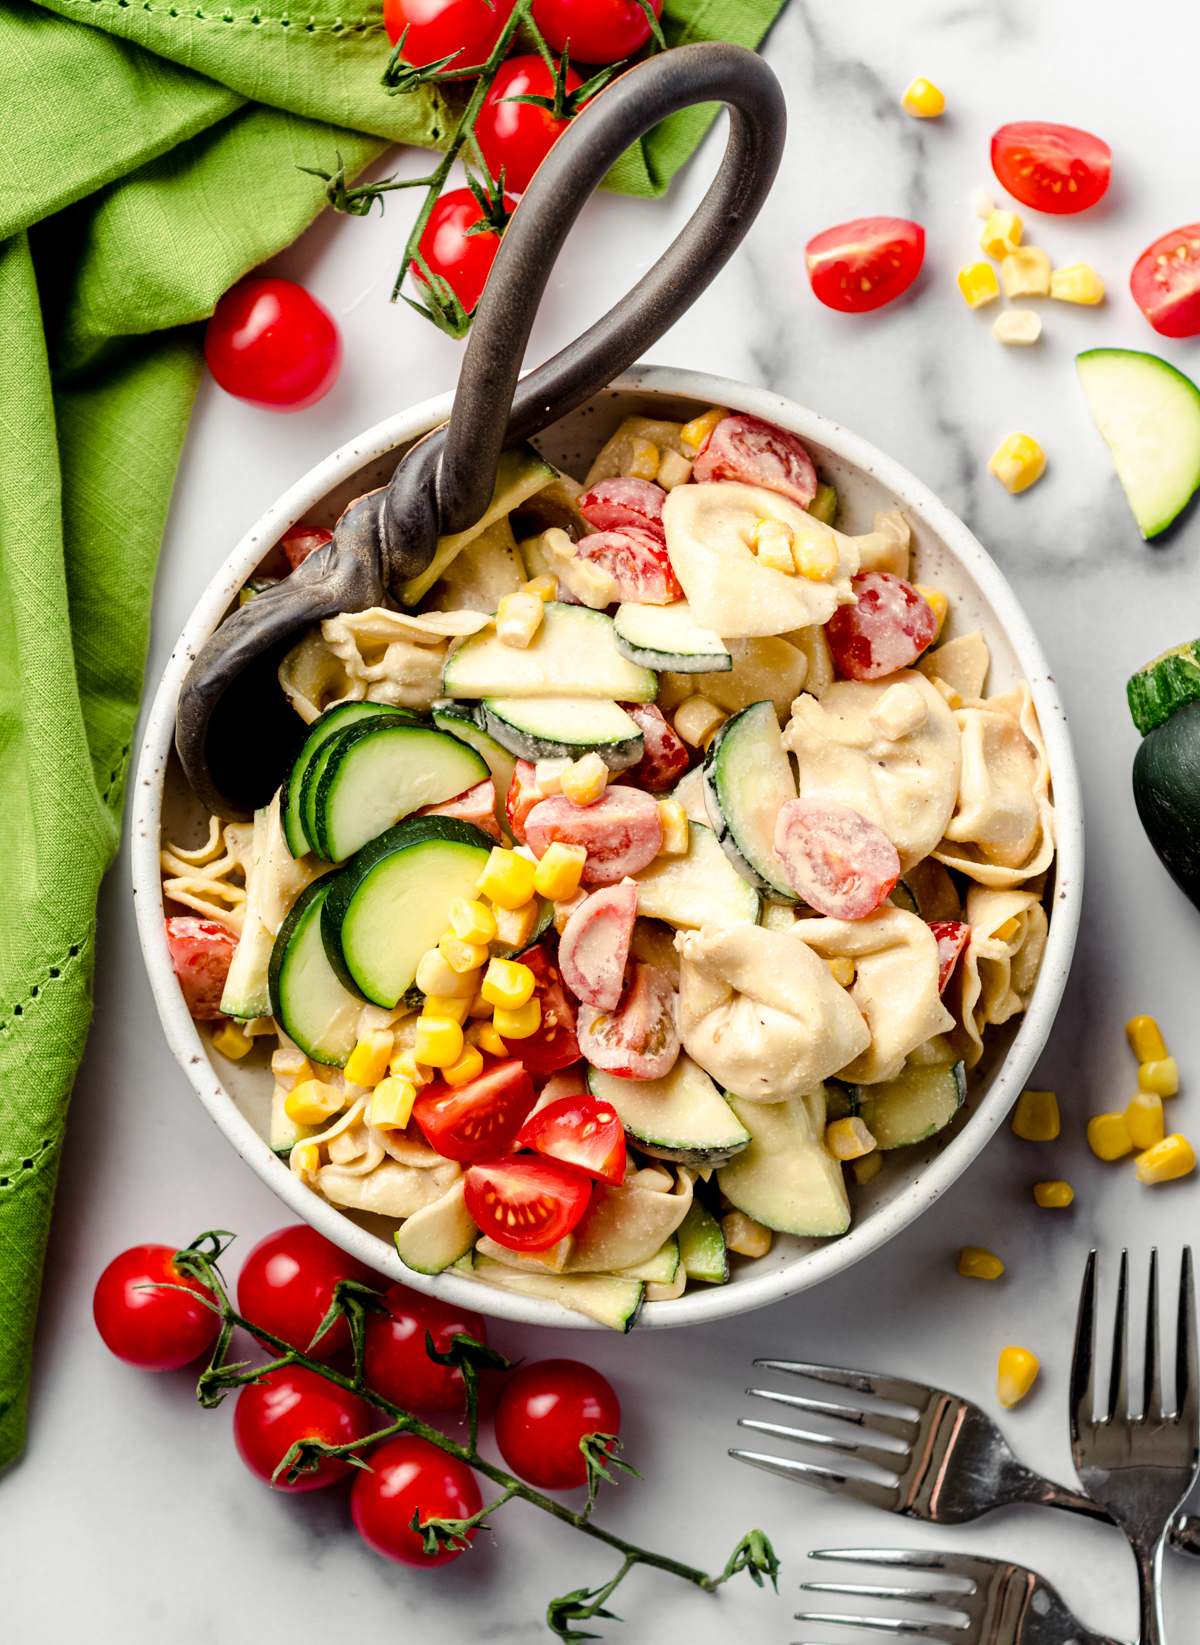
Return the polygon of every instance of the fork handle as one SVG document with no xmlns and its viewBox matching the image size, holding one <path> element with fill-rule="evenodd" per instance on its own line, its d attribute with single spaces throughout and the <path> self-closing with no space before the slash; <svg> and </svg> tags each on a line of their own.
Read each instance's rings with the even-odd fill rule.
<svg viewBox="0 0 1200 1645">
<path fill-rule="evenodd" d="M 1062 1509 L 1112 1524 L 1110 1516 L 1088 1496 L 1070 1489 L 1024 1468 L 1020 1468 L 1009 1473 L 1005 1482 L 1011 1490 L 1010 1500 Z"/>
</svg>

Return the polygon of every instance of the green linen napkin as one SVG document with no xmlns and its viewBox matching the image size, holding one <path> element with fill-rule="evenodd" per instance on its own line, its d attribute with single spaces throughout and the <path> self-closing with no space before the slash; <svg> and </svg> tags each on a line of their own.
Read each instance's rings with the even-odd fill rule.
<svg viewBox="0 0 1200 1645">
<path fill-rule="evenodd" d="M 155 564 L 182 442 L 202 367 L 202 325 L 225 288 L 294 238 L 323 208 L 322 184 L 296 167 L 330 167 L 336 149 L 354 177 L 392 142 L 444 147 L 455 113 L 435 90 L 388 99 L 377 83 L 388 48 L 379 10 L 345 20 L 324 0 L 294 17 L 274 0 L 179 8 L 153 0 L 0 0 L 0 389 L 0 786 L 0 872 L 8 892 L 0 934 L 0 1468 L 20 1454 L 39 1283 L 70 1089 L 89 1024 L 98 881 L 115 854 L 146 653 Z M 719 38 L 757 46 L 783 0 L 667 0 L 663 22 L 669 42 Z M 615 167 L 609 186 L 644 196 L 661 195 L 715 112 L 699 108 L 663 124 Z"/>
</svg>

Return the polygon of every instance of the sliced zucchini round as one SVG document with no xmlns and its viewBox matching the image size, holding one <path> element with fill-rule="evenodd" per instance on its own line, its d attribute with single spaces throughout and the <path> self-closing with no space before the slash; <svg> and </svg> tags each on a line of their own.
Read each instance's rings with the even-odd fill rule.
<svg viewBox="0 0 1200 1645">
<path fill-rule="evenodd" d="M 966 1094 L 965 1066 L 961 1061 L 953 1064 L 907 1065 L 895 1080 L 851 1088 L 857 1097 L 859 1113 L 881 1151 L 908 1146 L 927 1139 L 948 1125 L 964 1102 Z"/>
<path fill-rule="evenodd" d="M 728 672 L 733 666 L 732 656 L 718 634 L 695 623 L 687 601 L 678 601 L 666 607 L 633 603 L 622 604 L 614 617 L 614 634 L 617 647 L 630 661 L 650 669 L 684 673 Z"/>
<path fill-rule="evenodd" d="M 497 820 L 503 830 L 509 829 L 504 804 L 515 774 L 515 756 L 487 732 L 480 705 L 449 700 L 434 707 L 432 718 L 436 728 L 458 738 L 482 756 L 489 768 L 495 788 Z"/>
<path fill-rule="evenodd" d="M 483 757 L 453 735 L 423 726 L 370 721 L 344 731 L 330 746 L 317 786 L 314 805 L 318 851 L 326 860 L 340 862 L 420 807 L 447 801 L 491 776 Z"/>
<path fill-rule="evenodd" d="M 360 996 L 348 992 L 329 963 L 321 936 L 321 919 L 325 901 L 333 883 L 333 876 L 324 876 L 305 888 L 287 915 L 274 942 L 268 970 L 268 987 L 272 1014 L 282 1030 L 315 1062 L 342 1067 L 355 1046 L 362 1003 Z"/>
<path fill-rule="evenodd" d="M 368 702 L 346 702 L 335 705 L 311 724 L 306 738 L 285 779 L 280 799 L 281 821 L 286 842 L 293 858 L 298 859 L 315 848 L 315 839 L 308 836 L 302 806 L 302 794 L 305 775 L 320 750 L 334 737 L 351 726 L 370 719 L 396 717 L 411 721 L 417 718 L 408 710 Z"/>
<path fill-rule="evenodd" d="M 666 1160 L 706 1168 L 724 1164 L 750 1143 L 750 1135 L 706 1072 L 683 1053 L 668 1075 L 654 1081 L 623 1078 L 592 1067 L 588 1071 L 589 1088 L 593 1095 L 612 1104 L 629 1138 L 641 1152 Z"/>
<path fill-rule="evenodd" d="M 636 764 L 644 754 L 644 734 L 630 716 L 614 701 L 579 697 L 531 697 L 485 698 L 482 708 L 488 733 L 517 757 L 533 762 L 556 758 L 577 758 L 589 752 L 597 752 L 612 771 Z"/>
<path fill-rule="evenodd" d="M 703 766 L 706 811 L 723 849 L 739 874 L 771 901 L 791 905 L 801 901 L 784 876 L 782 863 L 774 850 L 774 824 L 783 803 L 796 798 L 796 787 L 773 703 L 764 701 L 752 704 L 727 721 L 711 742 Z"/>
</svg>

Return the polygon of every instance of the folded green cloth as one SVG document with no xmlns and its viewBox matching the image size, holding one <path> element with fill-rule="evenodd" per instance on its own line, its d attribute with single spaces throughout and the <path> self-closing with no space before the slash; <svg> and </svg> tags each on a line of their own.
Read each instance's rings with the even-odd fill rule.
<svg viewBox="0 0 1200 1645">
<path fill-rule="evenodd" d="M 147 647 L 153 576 L 174 477 L 202 364 L 202 322 L 231 283 L 292 240 L 323 209 L 323 185 L 296 167 L 330 168 L 339 149 L 353 177 L 394 142 L 445 147 L 455 112 L 435 89 L 389 99 L 378 85 L 388 46 L 379 9 L 346 19 L 324 0 L 293 16 L 275 0 L 177 8 L 160 0 L 0 0 L 0 136 L 6 160 L 0 180 L 0 578 L 0 869 L 8 894 L 0 936 L 0 1467 L 20 1453 L 38 1290 L 69 1093 L 89 1022 L 97 885 L 115 853 Z M 757 46 L 783 0 L 667 0 L 663 21 L 669 43 L 719 38 Z M 630 194 L 661 195 L 715 112 L 696 108 L 668 120 L 617 165 L 608 184 Z"/>
</svg>

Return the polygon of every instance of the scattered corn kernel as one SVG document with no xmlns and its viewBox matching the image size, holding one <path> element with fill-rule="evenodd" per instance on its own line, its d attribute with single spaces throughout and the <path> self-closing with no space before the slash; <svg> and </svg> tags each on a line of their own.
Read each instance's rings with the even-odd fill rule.
<svg viewBox="0 0 1200 1645">
<path fill-rule="evenodd" d="M 1050 285 L 1050 296 L 1055 299 L 1079 304 L 1094 305 L 1102 301 L 1105 294 L 1105 283 L 1091 266 L 1083 262 L 1052 271 Z"/>
<path fill-rule="evenodd" d="M 454 935 L 465 943 L 485 945 L 495 936 L 496 923 L 493 911 L 481 901 L 456 898 L 450 903 L 449 918 Z"/>
<path fill-rule="evenodd" d="M 1029 1393 L 1040 1369 L 1038 1357 L 1030 1351 L 1020 1346 L 1006 1346 L 1000 1353 L 998 1364 L 997 1397 L 1000 1404 L 1006 1409 L 1010 1409 Z"/>
<path fill-rule="evenodd" d="M 751 548 L 761 564 L 789 576 L 795 575 L 796 567 L 792 550 L 795 535 L 788 523 L 769 518 L 757 520 L 751 535 Z"/>
<path fill-rule="evenodd" d="M 504 946 L 514 950 L 522 950 L 529 945 L 540 916 L 540 904 L 535 896 L 518 908 L 512 910 L 496 908 L 496 940 Z"/>
<path fill-rule="evenodd" d="M 546 604 L 538 594 L 518 592 L 501 596 L 495 618 L 497 639 L 507 647 L 525 649 L 530 645 L 542 623 Z"/>
<path fill-rule="evenodd" d="M 1039 248 L 1028 246 L 1015 246 L 1000 259 L 1000 275 L 1005 293 L 1010 298 L 1022 296 L 1048 296 L 1050 292 L 1051 267 L 1048 255 Z"/>
<path fill-rule="evenodd" d="M 494 1023 L 497 1034 L 506 1040 L 529 1038 L 537 1032 L 541 1024 L 541 1001 L 536 995 L 520 1006 L 514 1007 L 497 1006 L 494 1015 Z"/>
<path fill-rule="evenodd" d="M 692 463 L 678 452 L 668 450 L 662 454 L 655 482 L 664 490 L 669 491 L 687 482 L 691 477 Z"/>
<path fill-rule="evenodd" d="M 417 1061 L 436 1069 L 443 1069 L 454 1064 L 460 1055 L 463 1047 L 463 1030 L 459 1023 L 450 1017 L 423 1016 L 418 1019 L 414 1054 Z"/>
<path fill-rule="evenodd" d="M 535 871 L 534 886 L 538 894 L 556 902 L 570 900 L 578 891 L 583 868 L 586 862 L 586 847 L 579 845 L 570 845 L 555 841 L 549 846 L 540 860 Z"/>
<path fill-rule="evenodd" d="M 923 77 L 916 77 L 911 82 L 904 93 L 901 100 L 904 111 L 916 118 L 936 118 L 945 111 L 945 98 L 939 88 Z"/>
<path fill-rule="evenodd" d="M 674 717 L 674 729 L 681 739 L 690 746 L 697 747 L 723 723 L 727 716 L 721 709 L 704 697 L 697 695 L 686 699 L 679 707 Z"/>
<path fill-rule="evenodd" d="M 1164 1139 L 1165 1129 L 1162 1100 L 1157 1094 L 1139 1091 L 1130 1102 L 1125 1111 L 1125 1123 L 1134 1148 L 1139 1151 L 1148 1150 Z"/>
<path fill-rule="evenodd" d="M 1089 1121 L 1087 1129 L 1087 1140 L 1094 1153 L 1103 1160 L 1110 1161 L 1123 1157 L 1132 1151 L 1134 1146 L 1124 1113 L 1109 1113 L 1095 1116 Z"/>
<path fill-rule="evenodd" d="M 333 1086 L 314 1079 L 304 1082 L 287 1094 L 284 1105 L 286 1114 L 294 1123 L 304 1125 L 319 1125 L 340 1111 L 344 1101 L 342 1092 Z"/>
<path fill-rule="evenodd" d="M 1138 1157 L 1136 1164 L 1137 1174 L 1140 1181 L 1149 1185 L 1153 1185 L 1187 1175 L 1196 1167 L 1196 1156 L 1191 1144 L 1181 1134 L 1173 1134 L 1166 1137 Z"/>
<path fill-rule="evenodd" d="M 941 589 L 928 585 L 913 584 L 915 590 L 930 606 L 933 611 L 938 623 L 938 630 L 935 636 L 935 642 L 942 629 L 949 609 L 949 601 L 947 596 Z"/>
<path fill-rule="evenodd" d="M 980 245 L 987 254 L 999 260 L 1020 246 L 1024 221 L 1016 214 L 1006 211 L 994 209 L 989 215 L 981 235 Z"/>
<path fill-rule="evenodd" d="M 1055 1093 L 1048 1091 L 1024 1090 L 1020 1095 L 1015 1106 L 1012 1122 L 1012 1130 L 1017 1136 L 1029 1141 L 1048 1141 L 1056 1139 L 1060 1132 L 1060 1117 Z"/>
<path fill-rule="evenodd" d="M 555 601 L 557 593 L 557 578 L 547 575 L 540 575 L 522 584 L 521 593 L 535 595 L 544 602 Z"/>
<path fill-rule="evenodd" d="M 467 1021 L 472 1001 L 467 998 L 444 995 L 427 995 L 422 1005 L 422 1016 L 449 1017 L 461 1026 Z"/>
<path fill-rule="evenodd" d="M 959 271 L 957 278 L 960 291 L 968 305 L 973 309 L 990 303 L 999 296 L 999 282 L 994 268 L 989 263 L 975 262 L 963 266 Z"/>
<path fill-rule="evenodd" d="M 729 412 L 725 408 L 713 407 L 704 413 L 685 424 L 681 431 L 681 444 L 685 449 L 685 455 L 695 456 L 718 424 L 728 416 Z M 685 448 L 691 448 L 689 453 Z"/>
<path fill-rule="evenodd" d="M 493 957 L 484 976 L 480 991 L 483 997 L 495 1007 L 514 1009 L 524 1005 L 533 995 L 536 979 L 531 968 L 516 961 Z"/>
<path fill-rule="evenodd" d="M 988 1280 L 995 1280 L 1004 1273 L 1004 1264 L 991 1252 L 985 1248 L 965 1246 L 961 1251 L 958 1263 L 958 1272 L 967 1277 L 972 1277 Z"/>
<path fill-rule="evenodd" d="M 724 1216 L 720 1224 L 727 1249 L 737 1254 L 755 1258 L 765 1256 L 770 1251 L 773 1237 L 771 1230 L 740 1212 L 735 1210 Z"/>
<path fill-rule="evenodd" d="M 467 973 L 459 973 L 450 966 L 439 948 L 435 947 L 423 954 L 417 966 L 415 981 L 418 988 L 426 995 L 437 994 L 471 998 L 475 991 L 475 983 Z"/>
<path fill-rule="evenodd" d="M 1179 1081 L 1177 1065 L 1174 1058 L 1169 1056 L 1153 1061 L 1146 1061 L 1139 1066 L 1138 1079 L 1139 1089 L 1146 1092 L 1153 1092 L 1161 1098 L 1174 1096 L 1178 1093 Z"/>
<path fill-rule="evenodd" d="M 385 1076 L 393 1052 L 394 1036 L 390 1030 L 370 1030 L 360 1038 L 345 1065 L 345 1077 L 351 1083 L 364 1089 L 375 1088 Z"/>
<path fill-rule="evenodd" d="M 657 474 L 660 462 L 660 454 L 658 448 L 646 438 L 635 438 L 632 443 L 631 453 L 627 463 L 626 472 L 629 476 L 652 482 Z"/>
<path fill-rule="evenodd" d="M 856 1183 L 861 1186 L 870 1182 L 881 1172 L 883 1164 L 883 1154 L 877 1147 L 874 1151 L 851 1162 L 851 1167 Z"/>
<path fill-rule="evenodd" d="M 463 975 L 477 971 L 488 961 L 489 955 L 487 943 L 465 942 L 450 931 L 443 935 L 439 941 L 438 948 L 446 962 L 456 974 Z"/>
<path fill-rule="evenodd" d="M 1045 469 L 1045 454 L 1038 442 L 1026 434 L 1014 433 L 1001 442 L 989 461 L 988 468 L 1001 482 L 1010 493 L 1020 493 L 1038 480 Z"/>
<path fill-rule="evenodd" d="M 1021 929 L 1021 920 L 1016 915 L 1001 924 L 992 934 L 993 938 L 999 942 L 1007 944 L 1018 935 Z"/>
<path fill-rule="evenodd" d="M 606 789 L 610 771 L 598 753 L 592 752 L 574 761 L 561 776 L 561 791 L 574 805 L 583 806 L 592 804 L 601 798 Z"/>
<path fill-rule="evenodd" d="M 466 1031 L 466 1042 L 493 1056 L 504 1058 L 508 1055 L 507 1048 L 497 1032 L 493 1021 L 489 1017 L 487 1021 L 472 1021 Z"/>
<path fill-rule="evenodd" d="M 1033 1187 L 1033 1195 L 1038 1206 L 1044 1208 L 1066 1208 L 1073 1202 L 1075 1195 L 1070 1184 L 1062 1180 L 1056 1180 L 1036 1183 Z"/>
<path fill-rule="evenodd" d="M 514 909 L 529 901 L 533 891 L 537 864 L 513 851 L 494 846 L 484 870 L 476 884 L 476 889 L 488 896 L 492 902 L 503 908 Z"/>
<path fill-rule="evenodd" d="M 464 1044 L 463 1050 L 455 1062 L 443 1069 L 442 1077 L 446 1084 L 452 1086 L 463 1085 L 477 1078 L 483 1071 L 484 1065 L 482 1053 L 476 1046 Z"/>
<path fill-rule="evenodd" d="M 561 792 L 562 777 L 570 768 L 573 762 L 569 756 L 536 762 L 534 785 L 540 795 L 544 797 L 550 797 Z"/>
<path fill-rule="evenodd" d="M 852 986 L 856 979 L 856 962 L 848 956 L 837 956 L 828 960 L 828 965 L 835 982 L 844 987 Z"/>
<path fill-rule="evenodd" d="M 665 799 L 658 802 L 658 816 L 662 832 L 661 855 L 682 856 L 687 854 L 689 847 L 689 820 L 680 801 L 673 799 Z"/>
<path fill-rule="evenodd" d="M 849 1161 L 865 1156 L 877 1148 L 876 1140 L 861 1118 L 854 1116 L 831 1121 L 825 1128 L 825 1145 L 839 1160 Z"/>
<path fill-rule="evenodd" d="M 416 1085 L 404 1077 L 390 1076 L 376 1086 L 372 1094 L 370 1106 L 370 1120 L 373 1125 L 396 1129 L 404 1129 L 408 1125 L 416 1095 Z"/>
<path fill-rule="evenodd" d="M 839 567 L 839 556 L 836 538 L 831 530 L 819 522 L 815 526 L 801 530 L 796 536 L 792 546 L 792 554 L 796 572 L 807 580 L 822 582 L 830 580 L 837 572 Z"/>
<path fill-rule="evenodd" d="M 1156 1020 L 1149 1016 L 1136 1016 L 1127 1022 L 1125 1032 L 1131 1048 L 1139 1063 L 1153 1062 L 1167 1059 L 1169 1055 L 1166 1045 Z"/>
<path fill-rule="evenodd" d="M 394 1055 L 389 1066 L 389 1072 L 392 1077 L 406 1080 L 418 1089 L 430 1083 L 433 1077 L 433 1071 L 429 1066 L 418 1062 L 413 1048 L 405 1048 Z"/>
<path fill-rule="evenodd" d="M 992 328 L 994 336 L 999 342 L 1010 345 L 1032 345 L 1040 339 L 1042 323 L 1040 317 L 1032 311 L 1015 309 L 1002 312 L 997 316 Z"/>
<path fill-rule="evenodd" d="M 237 1021 L 230 1019 L 212 1034 L 212 1043 L 215 1049 L 230 1060 L 236 1061 L 247 1055 L 252 1047 L 253 1039 Z"/>
<path fill-rule="evenodd" d="M 986 221 L 996 210 L 994 199 L 988 190 L 978 188 L 973 190 L 971 195 L 972 209 L 978 217 Z"/>
</svg>

